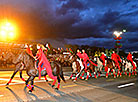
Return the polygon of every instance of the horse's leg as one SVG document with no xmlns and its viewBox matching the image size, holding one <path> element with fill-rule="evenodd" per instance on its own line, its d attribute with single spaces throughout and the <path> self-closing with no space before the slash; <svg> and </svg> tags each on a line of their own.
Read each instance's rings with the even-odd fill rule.
<svg viewBox="0 0 138 102">
<path fill-rule="evenodd" d="M 114 69 L 112 69 L 114 77 L 115 79 L 116 77 L 116 73 Z"/>
<path fill-rule="evenodd" d="M 135 75 L 137 75 L 137 71 L 136 73 L 137 70 L 135 68 L 134 73 L 135 71 Z"/>
<path fill-rule="evenodd" d="M 76 74 L 78 75 L 75 76 L 75 80 L 73 81 L 77 81 L 77 79 L 80 74 L 80 72 Z"/>
<path fill-rule="evenodd" d="M 34 77 L 30 79 L 31 81 L 31 89 L 29 91 L 30 94 L 34 89 L 34 78 L 36 77 Z"/>
<path fill-rule="evenodd" d="M 77 70 L 76 66 L 76 62 L 73 62 L 72 65 L 72 69 L 73 69 L 72 73 L 70 77 L 71 80 L 72 78 L 74 75 L 74 73 L 76 77 L 76 70 Z"/>
<path fill-rule="evenodd" d="M 125 74 L 127 77 L 127 68 L 125 68 Z"/>
<path fill-rule="evenodd" d="M 133 76 L 134 74 L 134 69 L 132 67 L 131 72 Z"/>
<path fill-rule="evenodd" d="M 22 71 L 20 71 L 20 77 L 23 81 L 27 81 L 22 77 Z"/>
<path fill-rule="evenodd" d="M 97 80 L 97 74 L 96 76 L 97 70 L 94 66 L 93 69 L 94 76 Z"/>
<path fill-rule="evenodd" d="M 106 74 L 106 78 L 108 78 L 108 75 L 110 71 L 110 69 L 109 67 Z"/>
<path fill-rule="evenodd" d="M 16 65 L 16 69 L 11 77 L 9 81 L 6 85 L 9 85 L 9 82 L 10 84 L 12 80 L 17 72 L 20 70 L 21 64 L 20 63 Z"/>
<path fill-rule="evenodd" d="M 32 87 L 28 84 L 30 80 L 31 81 L 34 80 L 35 77 L 33 76 L 29 76 L 29 77 L 26 82 L 26 85 L 29 90 L 29 93 L 31 89 L 32 91 Z M 32 83 L 33 85 L 33 82 Z"/>
<path fill-rule="evenodd" d="M 57 88 L 54 88 L 58 90 L 60 86 L 60 79 L 59 75 L 57 76 L 58 82 Z"/>
<path fill-rule="evenodd" d="M 120 68 L 120 77 L 122 77 L 122 65 Z"/>
<path fill-rule="evenodd" d="M 84 77 L 83 77 L 86 72 L 87 74 L 87 65 L 85 61 L 84 63 L 84 67 L 85 65 L 84 70 L 84 74 L 83 72 L 81 76 L 83 76 L 79 78 L 84 79 Z"/>
<path fill-rule="evenodd" d="M 89 71 L 87 71 L 87 75 L 86 80 L 88 80 L 89 76 Z"/>
<path fill-rule="evenodd" d="M 48 82 L 48 78 L 47 80 L 46 74 L 44 77 L 46 81 L 47 82 Z"/>
<path fill-rule="evenodd" d="M 131 75 L 131 69 L 129 67 L 129 78 Z"/>
<path fill-rule="evenodd" d="M 70 77 L 71 80 L 73 76 L 73 75 L 73 71 Z"/>
<path fill-rule="evenodd" d="M 79 71 L 77 75 L 76 76 L 75 81 L 77 81 L 77 78 L 80 76 L 81 80 L 83 78 L 79 75 L 81 74 L 84 69 L 83 67 L 80 71 L 80 73 Z"/>
<path fill-rule="evenodd" d="M 60 73 L 60 77 L 65 83 L 66 81 L 64 77 L 63 71 L 61 72 Z"/>
<path fill-rule="evenodd" d="M 85 72 L 83 72 L 85 70 L 83 69 L 81 72 L 83 72 L 82 75 L 80 75 L 80 79 L 84 79 L 84 77 L 83 77 L 86 72 L 86 69 Z M 81 74 L 81 73 L 80 73 Z"/>
<path fill-rule="evenodd" d="M 15 70 L 9 81 L 6 85 L 9 85 L 9 82 L 10 84 L 15 75 L 18 71 L 18 70 L 19 69 Z"/>
<path fill-rule="evenodd" d="M 101 75 L 101 71 L 103 66 L 100 66 L 98 74 L 99 78 Z"/>
</svg>

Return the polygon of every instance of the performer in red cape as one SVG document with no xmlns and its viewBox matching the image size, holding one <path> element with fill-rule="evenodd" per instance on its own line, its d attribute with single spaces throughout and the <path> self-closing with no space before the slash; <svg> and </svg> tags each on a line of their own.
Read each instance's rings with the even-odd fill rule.
<svg viewBox="0 0 138 102">
<path fill-rule="evenodd" d="M 100 59 L 103 61 L 103 65 L 105 68 L 105 61 L 106 55 L 105 57 L 104 52 L 102 52 L 101 55 Z"/>
<path fill-rule="evenodd" d="M 127 57 L 128 61 L 131 61 L 133 68 L 134 71 L 136 69 L 136 67 L 133 61 L 131 52 L 130 51 Z"/>
<path fill-rule="evenodd" d="M 41 70 L 44 68 L 46 68 L 47 73 L 49 76 L 50 77 L 53 79 L 54 79 L 53 85 L 55 85 L 55 83 L 57 79 L 57 77 L 55 76 L 53 76 L 51 67 L 49 62 L 48 61 L 48 60 L 44 54 L 42 49 L 39 44 L 38 46 L 37 44 L 38 49 L 38 53 L 37 53 L 36 57 L 39 57 L 36 59 L 39 59 L 38 67 L 39 73 L 39 80 L 41 77 Z M 43 68 L 41 68 L 42 62 L 43 64 Z"/>
<path fill-rule="evenodd" d="M 116 68 L 117 66 L 119 70 L 118 69 L 118 74 L 117 74 L 119 77 L 119 73 L 121 77 L 121 71 L 120 73 L 121 68 L 120 68 L 118 60 L 119 61 L 121 62 L 121 60 L 119 56 L 119 55 L 116 54 L 114 50 L 112 56 L 111 54 L 111 58 L 114 62 L 115 61 Z"/>
<path fill-rule="evenodd" d="M 82 54 L 83 61 L 85 68 L 85 72 L 87 70 L 87 66 L 86 62 L 88 59 L 91 63 L 92 64 L 95 66 L 98 66 L 90 60 L 88 56 L 85 52 L 85 50 L 82 50 L 83 53 Z"/>
<path fill-rule="evenodd" d="M 111 56 L 111 58 L 114 62 L 115 60 L 115 64 L 119 69 L 120 70 L 121 70 L 118 62 L 118 56 L 115 52 L 114 50 Z"/>
</svg>

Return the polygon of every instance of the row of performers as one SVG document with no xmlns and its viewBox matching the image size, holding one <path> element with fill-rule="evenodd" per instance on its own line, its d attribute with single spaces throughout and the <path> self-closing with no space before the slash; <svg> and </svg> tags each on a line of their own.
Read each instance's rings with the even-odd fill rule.
<svg viewBox="0 0 138 102">
<path fill-rule="evenodd" d="M 28 53 L 34 58 L 37 60 L 39 60 L 38 66 L 39 72 L 40 73 L 42 69 L 41 66 L 43 63 L 43 67 L 46 67 L 48 72 L 51 73 L 52 73 L 52 71 L 50 65 L 50 64 L 47 59 L 43 51 L 44 48 L 46 52 L 47 52 L 49 48 L 45 48 L 45 47 L 41 45 L 37 45 L 37 49 L 38 49 L 36 56 L 35 57 L 32 53 L 32 51 L 29 46 L 26 47 L 27 51 L 26 49 L 27 53 Z M 81 59 L 83 59 L 83 64 L 86 72 L 87 68 L 87 63 L 86 65 L 87 60 L 93 64 L 94 66 L 98 66 L 90 60 L 86 52 L 84 51 L 86 50 L 82 50 L 82 52 L 79 50 L 77 50 L 77 56 Z M 113 51 L 111 57 L 111 58 L 115 63 L 116 67 L 120 70 L 119 62 L 122 62 L 120 56 Z M 127 60 L 131 62 L 134 70 L 135 68 L 136 70 L 136 67 L 134 63 L 132 57 L 132 53 L 131 55 L 130 51 L 127 57 Z M 105 61 L 106 57 L 104 53 L 105 52 L 102 52 L 100 58 L 102 60 L 104 68 L 105 66 L 106 68 L 105 64 Z M 55 77 L 51 74 L 48 75 L 52 76 L 50 77 L 54 79 Z M 41 74 L 39 74 L 39 79 L 41 76 Z M 57 49 L 60 51 L 61 51 L 61 49 Z M 73 52 L 70 48 L 69 50 Z"/>
</svg>

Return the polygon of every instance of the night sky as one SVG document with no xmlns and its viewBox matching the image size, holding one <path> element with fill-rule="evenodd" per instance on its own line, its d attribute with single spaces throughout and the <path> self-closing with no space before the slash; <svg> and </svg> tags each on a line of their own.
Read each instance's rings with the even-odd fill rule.
<svg viewBox="0 0 138 102">
<path fill-rule="evenodd" d="M 138 50 L 138 0 L 0 0 L 0 19 L 3 19 L 5 17 L 16 23 L 19 27 L 19 35 L 20 33 L 19 39 L 39 39 L 44 38 L 59 39 L 63 39 L 69 44 L 87 45 L 94 46 L 109 48 L 113 48 L 115 42 L 112 35 L 113 31 L 126 29 L 128 31 L 122 35 L 122 38 L 121 43 L 123 44 L 123 48 L 121 49 L 130 50 Z"/>
</svg>

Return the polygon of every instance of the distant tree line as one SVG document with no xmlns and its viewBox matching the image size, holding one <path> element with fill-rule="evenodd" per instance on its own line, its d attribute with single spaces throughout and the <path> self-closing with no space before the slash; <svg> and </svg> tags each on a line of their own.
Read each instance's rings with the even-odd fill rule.
<svg viewBox="0 0 138 102">
<path fill-rule="evenodd" d="M 80 45 L 82 46 L 76 45 L 66 44 L 65 47 L 68 48 L 72 48 L 73 52 L 76 53 L 77 49 L 81 49 L 79 50 L 84 49 L 89 56 L 100 56 L 102 51 L 103 52 L 107 55 L 105 56 L 109 56 L 110 57 L 112 53 L 113 49 L 115 51 L 117 50 L 115 48 L 107 49 L 103 47 L 99 47 L 86 45 Z M 124 53 L 126 52 L 120 49 L 119 54 L 120 56 L 126 58 L 127 54 L 128 53 Z M 134 53 L 133 56 L 136 58 L 138 58 L 138 53 Z"/>
</svg>

